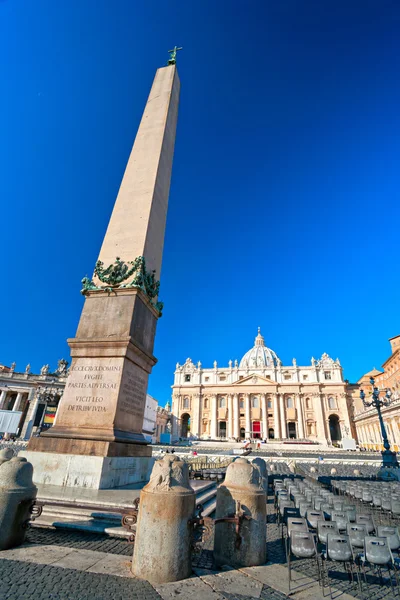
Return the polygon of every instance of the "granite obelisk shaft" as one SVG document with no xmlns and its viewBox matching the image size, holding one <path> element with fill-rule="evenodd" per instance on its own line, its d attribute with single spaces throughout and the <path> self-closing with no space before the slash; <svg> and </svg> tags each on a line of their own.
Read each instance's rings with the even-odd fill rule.
<svg viewBox="0 0 400 600">
<path fill-rule="evenodd" d="M 29 450 L 70 454 L 105 456 L 143 456 L 152 454 L 146 446 L 142 431 L 148 376 L 156 361 L 153 352 L 156 325 L 159 314 L 157 306 L 142 286 L 102 286 L 95 271 L 92 284 L 85 292 L 86 297 L 76 336 L 68 341 L 71 349 L 72 366 L 57 414 L 56 424 L 43 436 L 31 440 Z M 176 65 L 170 65 L 157 71 L 119 191 L 99 255 L 105 269 L 118 259 L 128 264 L 144 256 L 147 272 L 154 271 L 158 280 L 160 275 L 177 120 L 180 85 Z"/>
</svg>

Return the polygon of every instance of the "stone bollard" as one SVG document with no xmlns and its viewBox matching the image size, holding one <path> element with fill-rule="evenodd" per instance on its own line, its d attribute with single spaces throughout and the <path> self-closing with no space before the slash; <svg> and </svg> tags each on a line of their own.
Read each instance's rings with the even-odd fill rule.
<svg viewBox="0 0 400 600">
<path fill-rule="evenodd" d="M 0 451 L 0 465 L 10 460 L 14 455 L 13 450 L 10 448 L 6 448 L 1 450 Z"/>
<path fill-rule="evenodd" d="M 31 516 L 31 509 L 37 494 L 37 489 L 32 480 L 33 470 L 33 466 L 24 458 L 14 457 L 0 465 L 0 551 L 17 546 L 24 542 L 28 523 Z"/>
<path fill-rule="evenodd" d="M 214 549 L 214 558 L 219 566 L 227 565 L 236 568 L 256 566 L 264 564 L 266 560 L 266 494 L 262 486 L 258 468 L 244 458 L 239 458 L 228 466 L 224 483 L 218 487 L 215 526 Z"/>
<path fill-rule="evenodd" d="M 141 493 L 132 565 L 132 571 L 135 576 L 148 580 L 151 584 L 173 582 L 187 578 L 192 574 L 191 560 L 192 526 L 189 522 L 194 517 L 195 505 L 195 494 L 190 485 L 188 465 L 175 456 L 167 455 L 155 462 L 149 483 L 144 487 Z"/>
<path fill-rule="evenodd" d="M 263 488 L 266 493 L 267 496 L 268 494 L 268 474 L 266 462 L 265 460 L 259 457 L 256 457 L 252 462 L 252 464 L 256 466 L 259 472 L 261 480 L 261 484 Z"/>
</svg>

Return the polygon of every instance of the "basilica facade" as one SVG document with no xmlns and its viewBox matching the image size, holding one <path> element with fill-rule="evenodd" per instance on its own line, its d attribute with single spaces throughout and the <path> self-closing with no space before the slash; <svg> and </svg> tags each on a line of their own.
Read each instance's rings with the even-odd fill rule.
<svg viewBox="0 0 400 600">
<path fill-rule="evenodd" d="M 253 346 L 240 361 L 229 361 L 228 366 L 220 368 L 215 361 L 212 368 L 203 368 L 200 362 L 195 365 L 189 357 L 183 365 L 177 364 L 175 369 L 172 399 L 172 433 L 174 438 L 187 437 L 202 439 L 219 439 L 234 440 L 252 438 L 283 440 L 292 439 L 316 441 L 322 443 L 337 443 L 342 439 L 351 437 L 347 400 L 346 383 L 343 378 L 342 368 L 338 359 L 334 360 L 324 353 L 318 361 L 312 358 L 309 366 L 299 366 L 294 358 L 291 366 L 284 366 L 275 352 L 267 347 L 259 329 Z"/>
</svg>

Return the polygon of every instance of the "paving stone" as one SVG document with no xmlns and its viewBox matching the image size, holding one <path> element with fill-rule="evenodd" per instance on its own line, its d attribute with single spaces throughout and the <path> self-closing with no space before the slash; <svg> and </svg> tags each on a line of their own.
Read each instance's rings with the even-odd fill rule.
<svg viewBox="0 0 400 600">
<path fill-rule="evenodd" d="M 86 570 L 87 572 L 112 575 L 122 577 L 133 577 L 131 570 L 131 565 L 132 559 L 123 555 L 107 554 L 103 554 L 102 559 Z"/>
<path fill-rule="evenodd" d="M 53 566 L 74 569 L 82 571 L 85 571 L 99 562 L 104 559 L 104 554 L 105 553 L 91 550 L 70 549 L 70 551 L 67 555 L 52 563 Z"/>
<path fill-rule="evenodd" d="M 73 548 L 47 545 L 42 546 L 34 545 L 24 545 L 20 547 L 8 550 L 3 550 L 0 555 L 3 560 L 16 560 L 48 565 L 62 559 L 72 552 L 73 552 Z"/>
<path fill-rule="evenodd" d="M 178 598 L 181 600 L 193 600 L 194 597 L 197 600 L 222 600 L 226 597 L 215 591 L 208 585 L 198 577 L 194 577 L 179 582 L 155 585 L 156 590 L 164 600 L 169 600 Z"/>
<path fill-rule="evenodd" d="M 237 596 L 238 597 L 260 598 L 263 587 L 259 582 L 238 571 L 230 570 L 220 573 L 203 576 L 200 578 L 213 589 L 222 593 L 225 597 L 231 600 Z"/>
</svg>

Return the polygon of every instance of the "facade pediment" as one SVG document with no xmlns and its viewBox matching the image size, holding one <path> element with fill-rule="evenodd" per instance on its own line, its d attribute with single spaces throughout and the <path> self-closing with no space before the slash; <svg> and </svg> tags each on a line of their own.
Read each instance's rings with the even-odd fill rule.
<svg viewBox="0 0 400 600">
<path fill-rule="evenodd" d="M 247 376 L 242 379 L 237 381 L 232 384 L 234 386 L 239 386 L 243 384 L 248 385 L 261 385 L 259 384 L 266 385 L 270 385 L 274 387 L 276 386 L 276 382 L 274 382 L 258 374 L 253 373 Z"/>
</svg>

